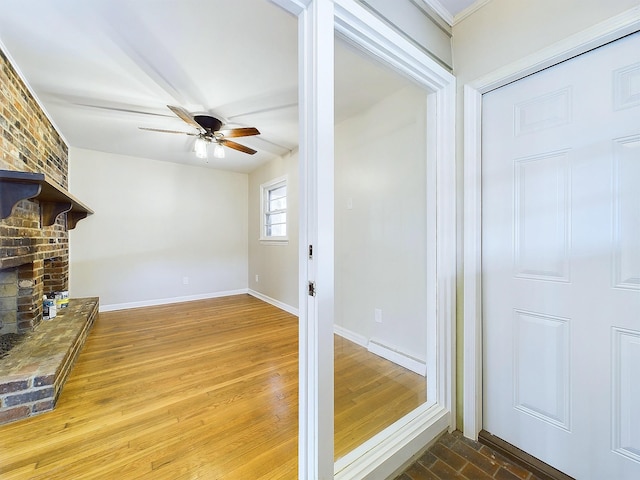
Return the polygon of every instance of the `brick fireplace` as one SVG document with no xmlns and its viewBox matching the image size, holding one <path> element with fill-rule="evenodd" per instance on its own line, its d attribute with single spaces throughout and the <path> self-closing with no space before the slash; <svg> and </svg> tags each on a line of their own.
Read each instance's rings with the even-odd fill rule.
<svg viewBox="0 0 640 480">
<path fill-rule="evenodd" d="M 68 250 L 64 250 L 65 255 L 59 255 L 60 251 L 55 251 L 53 258 L 31 258 L 31 256 L 13 257 L 3 257 L 0 261 L 0 335 L 8 333 L 25 333 L 36 328 L 42 319 L 42 299 L 44 294 L 68 289 Z M 5 236 L 0 239 L 0 252 L 5 252 L 4 246 Z M 0 224 L 0 232 L 3 230 Z"/>
<path fill-rule="evenodd" d="M 77 211 L 78 201 L 68 193 L 68 148 L 5 55 L 0 50 L 0 214 L 0 325 L 0 334 L 23 334 L 24 341 L 0 359 L 0 424 L 21 419 L 53 408 L 68 375 L 97 315 L 98 299 L 75 299 L 58 319 L 43 323 L 43 294 L 69 289 L 69 230 L 80 219 L 92 212 L 82 205 L 82 212 Z"/>
<path fill-rule="evenodd" d="M 34 329 L 42 319 L 42 295 L 54 290 L 68 290 L 68 235 L 64 215 L 60 215 L 52 226 L 41 226 L 40 205 L 34 200 L 22 200 L 14 207 L 11 216 L 0 221 L 0 270 L 3 280 L 1 292 L 0 333 L 21 333 Z M 0 53 L 0 169 L 23 172 L 44 173 L 63 188 L 67 189 L 68 175 L 68 148 L 28 90 L 4 54 Z M 4 283 L 16 276 L 16 283 Z"/>
</svg>

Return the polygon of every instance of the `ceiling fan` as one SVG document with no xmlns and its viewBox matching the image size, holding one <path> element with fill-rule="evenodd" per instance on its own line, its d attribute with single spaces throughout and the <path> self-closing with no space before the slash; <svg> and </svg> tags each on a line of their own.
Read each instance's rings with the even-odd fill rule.
<svg viewBox="0 0 640 480">
<path fill-rule="evenodd" d="M 223 125 L 222 121 L 212 116 L 206 115 L 193 115 L 181 107 L 166 105 L 172 112 L 190 126 L 194 127 L 197 131 L 196 133 L 143 127 L 138 127 L 143 130 L 167 133 L 183 134 L 196 137 L 195 146 L 195 153 L 200 158 L 207 158 L 207 146 L 211 143 L 215 144 L 214 156 L 218 158 L 224 158 L 224 146 L 245 153 L 253 155 L 256 150 L 227 139 L 232 138 L 259 135 L 260 133 L 255 127 L 246 127 L 227 129 L 222 129 Z"/>
</svg>

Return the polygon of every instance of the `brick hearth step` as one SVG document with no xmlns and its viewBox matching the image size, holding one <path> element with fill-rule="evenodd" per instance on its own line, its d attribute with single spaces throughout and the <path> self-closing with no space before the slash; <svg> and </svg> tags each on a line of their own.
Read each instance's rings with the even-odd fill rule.
<svg viewBox="0 0 640 480">
<path fill-rule="evenodd" d="M 62 390 L 64 384 L 83 346 L 97 316 L 99 300 L 96 296 L 91 298 L 71 299 L 68 308 L 62 309 L 54 319 L 40 323 L 34 332 L 27 333 L 28 337 L 10 351 L 8 355 L 0 360 L 0 424 L 11 422 L 52 410 Z"/>
</svg>

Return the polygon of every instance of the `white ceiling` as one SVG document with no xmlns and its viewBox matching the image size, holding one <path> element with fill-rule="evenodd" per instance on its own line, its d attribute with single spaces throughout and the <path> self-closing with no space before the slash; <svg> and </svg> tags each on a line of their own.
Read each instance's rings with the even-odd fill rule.
<svg viewBox="0 0 640 480">
<path fill-rule="evenodd" d="M 165 105 L 179 105 L 193 113 L 207 113 L 218 117 L 229 126 L 256 126 L 262 135 L 235 139 L 259 152 L 253 156 L 227 149 L 225 159 L 207 159 L 210 167 L 247 173 L 265 162 L 296 148 L 298 135 L 297 88 L 297 20 L 267 0 L 137 0 L 1 0 L 0 41 L 70 146 L 186 164 L 203 165 L 193 153 L 193 137 L 139 130 L 144 127 L 194 132 L 191 128 L 167 109 Z M 340 119 L 405 85 L 407 80 L 377 65 L 348 48 L 339 48 L 336 55 L 336 91 L 341 101 L 336 107 L 336 118 Z M 439 0 L 453 15 L 473 0 Z"/>
<path fill-rule="evenodd" d="M 479 0 L 436 0 L 441 4 L 444 9 L 450 13 L 452 17 L 453 17 L 467 8 Z"/>
</svg>

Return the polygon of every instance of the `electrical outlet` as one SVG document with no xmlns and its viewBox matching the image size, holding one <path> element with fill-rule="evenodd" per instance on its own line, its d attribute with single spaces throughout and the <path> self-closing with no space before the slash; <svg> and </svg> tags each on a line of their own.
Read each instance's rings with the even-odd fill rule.
<svg viewBox="0 0 640 480">
<path fill-rule="evenodd" d="M 189 283 L 189 277 L 185 276 L 182 279 L 183 286 L 184 285 L 188 285 Z"/>
<path fill-rule="evenodd" d="M 375 308 L 374 310 L 374 314 L 375 322 L 380 323 L 382 323 L 382 310 L 379 308 Z"/>
<path fill-rule="evenodd" d="M 257 273 L 255 276 L 255 282 L 258 283 L 259 281 L 259 276 Z"/>
</svg>

